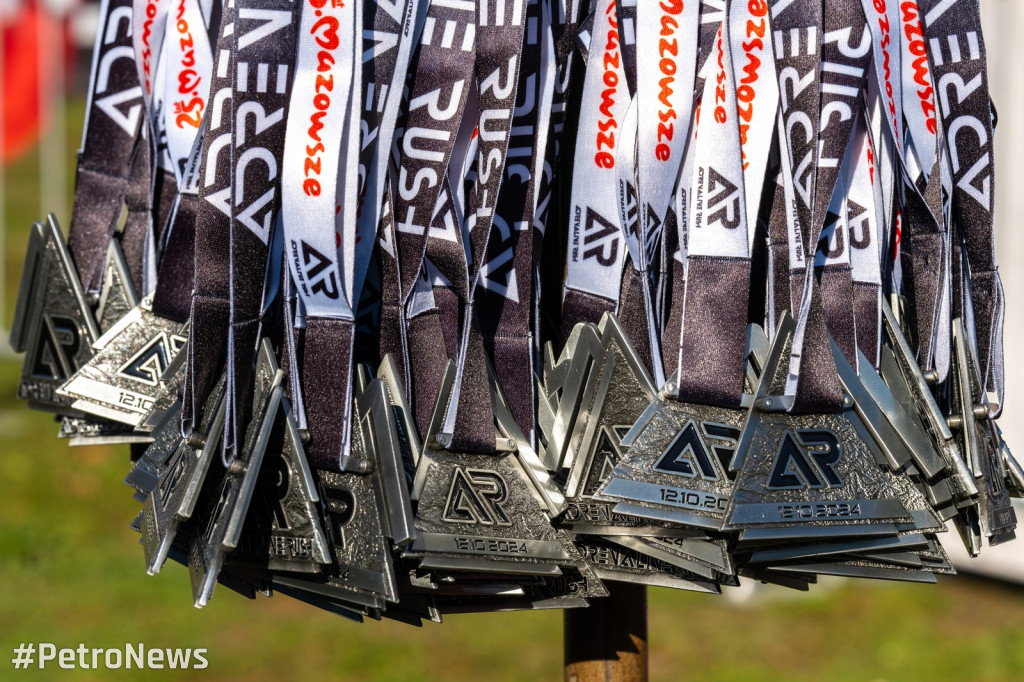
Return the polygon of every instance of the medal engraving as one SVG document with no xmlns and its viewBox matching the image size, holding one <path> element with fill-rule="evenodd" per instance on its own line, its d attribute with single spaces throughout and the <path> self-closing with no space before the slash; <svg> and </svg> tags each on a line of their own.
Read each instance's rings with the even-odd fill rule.
<svg viewBox="0 0 1024 682">
<path fill-rule="evenodd" d="M 657 400 L 645 414 L 647 420 L 620 464 L 599 493 L 600 497 L 630 502 L 638 507 L 655 509 L 662 513 L 654 518 L 671 518 L 677 523 L 715 530 L 720 529 L 733 487 L 729 468 L 746 416 L 745 411 L 681 402 L 670 398 Z"/>
</svg>

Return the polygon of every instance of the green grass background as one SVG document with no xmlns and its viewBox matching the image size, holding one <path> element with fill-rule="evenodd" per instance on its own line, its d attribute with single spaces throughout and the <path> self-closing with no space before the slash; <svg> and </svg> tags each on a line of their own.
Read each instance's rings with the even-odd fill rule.
<svg viewBox="0 0 1024 682">
<path fill-rule="evenodd" d="M 385 621 L 354 624 L 282 596 L 249 601 L 221 587 L 205 610 L 193 609 L 186 570 L 171 561 L 157 577 L 146 576 L 137 535 L 127 527 L 139 509 L 122 480 L 129 467 L 127 446 L 72 448 L 56 438 L 57 426 L 49 415 L 30 411 L 14 398 L 20 359 L 1 359 L 0 364 L 0 680 L 70 679 L 83 680 L 215 679 L 251 682 L 289 680 L 554 680 L 560 678 L 562 618 L 559 612 L 451 616 L 443 623 L 416 628 Z M 960 681 L 1024 679 L 1024 589 L 960 576 L 928 586 L 865 581 L 828 581 L 805 595 L 772 589 L 747 602 L 660 589 L 650 590 L 650 660 L 652 680 Z M 7 654 L 21 642 L 52 642 L 59 647 L 117 647 L 140 642 L 149 647 L 207 647 L 209 668 L 203 671 L 59 670 L 52 662 L 46 670 L 15 671 Z M 29 223 L 39 218 L 37 161 L 34 153 L 5 170 L 6 324 L 13 309 Z M 72 103 L 67 121 L 69 143 L 75 145 L 80 133 L 82 106 Z M 71 188 L 74 152 L 67 150 L 68 178 L 47 178 Z"/>
</svg>

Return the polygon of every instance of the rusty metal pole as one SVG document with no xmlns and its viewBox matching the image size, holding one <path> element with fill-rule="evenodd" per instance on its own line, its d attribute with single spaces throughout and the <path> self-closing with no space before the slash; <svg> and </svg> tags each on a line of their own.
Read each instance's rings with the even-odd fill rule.
<svg viewBox="0 0 1024 682">
<path fill-rule="evenodd" d="M 567 609 L 564 613 L 564 682 L 648 682 L 647 605 L 646 586 L 624 583 L 609 583 L 610 596 L 603 599 L 595 599 L 587 609 Z"/>
</svg>

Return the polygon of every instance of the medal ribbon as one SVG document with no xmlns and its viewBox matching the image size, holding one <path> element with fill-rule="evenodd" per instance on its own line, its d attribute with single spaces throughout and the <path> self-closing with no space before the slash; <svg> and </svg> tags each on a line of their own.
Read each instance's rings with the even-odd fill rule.
<svg viewBox="0 0 1024 682">
<path fill-rule="evenodd" d="M 620 125 L 629 103 L 622 62 L 615 2 L 602 0 L 595 13 L 583 89 L 573 164 L 571 204 L 568 220 L 569 228 L 561 325 L 561 334 L 563 341 L 578 322 L 596 323 L 604 312 L 616 310 L 624 259 L 623 233 L 618 218 L 616 152 L 621 136 Z"/>
<path fill-rule="evenodd" d="M 132 38 L 132 3 L 128 0 L 102 0 L 100 7 L 100 21 L 95 42 L 82 144 L 78 157 L 74 203 L 67 243 L 86 294 L 98 295 L 101 289 L 103 266 L 109 241 L 115 231 L 128 185 L 137 139 L 140 135 L 145 103 L 139 81 Z"/>
<path fill-rule="evenodd" d="M 1002 287 L 995 263 L 993 230 L 994 190 L 994 153 L 992 119 L 988 90 L 985 46 L 981 30 L 979 3 L 975 0 L 919 0 L 940 113 L 945 134 L 946 149 L 949 155 L 953 184 L 953 208 L 964 244 L 968 264 L 975 339 L 986 391 L 996 393 L 996 403 L 989 407 L 993 417 L 1002 409 L 1004 389 L 1002 335 L 1004 301 Z"/>
<path fill-rule="evenodd" d="M 285 254 L 293 284 L 305 312 L 304 346 L 299 354 L 306 422 L 311 437 L 306 449 L 311 461 L 320 468 L 338 470 L 340 458 L 349 455 L 351 407 L 351 361 L 356 300 L 353 282 L 356 230 L 351 197 L 345 195 L 346 179 L 355 179 L 342 164 L 349 157 L 342 138 L 354 132 L 358 145 L 358 112 L 354 120 L 350 115 L 350 99 L 358 100 L 358 91 L 352 87 L 357 55 L 356 1 L 305 0 L 302 5 L 295 70 L 285 132 L 281 196 L 281 218 Z"/>
<path fill-rule="evenodd" d="M 693 180 L 692 206 L 687 210 L 689 221 L 686 261 L 686 275 L 679 362 L 679 400 L 737 408 L 742 397 L 750 280 L 750 249 L 744 191 L 743 156 L 740 134 L 736 84 L 728 21 L 725 20 L 716 39 L 711 68 L 706 77 L 698 118 Z"/>
</svg>

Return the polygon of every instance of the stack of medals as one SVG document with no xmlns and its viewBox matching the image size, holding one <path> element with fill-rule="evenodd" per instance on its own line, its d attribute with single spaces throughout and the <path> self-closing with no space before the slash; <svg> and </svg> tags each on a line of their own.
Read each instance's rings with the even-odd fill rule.
<svg viewBox="0 0 1024 682">
<path fill-rule="evenodd" d="M 18 393 L 31 407 L 55 413 L 70 444 L 133 443 L 128 482 L 143 507 L 135 522 L 151 575 L 170 558 L 189 567 L 195 605 L 205 605 L 218 584 L 246 595 L 282 593 L 355 620 L 388 617 L 416 624 L 455 612 L 586 606 L 616 580 L 717 593 L 744 577 L 804 589 L 821 574 L 928 582 L 953 570 L 936 534 L 954 527 L 971 554 L 1014 537 L 1013 496 L 1024 494 L 1024 473 L 1001 438 L 1003 300 L 993 246 L 993 124 L 977 0 L 671 0 L 521 1 L 102 0 L 69 238 L 52 217 L 32 227 L 11 343 L 26 355 Z"/>
</svg>

